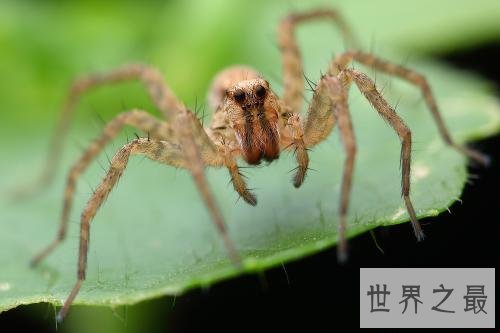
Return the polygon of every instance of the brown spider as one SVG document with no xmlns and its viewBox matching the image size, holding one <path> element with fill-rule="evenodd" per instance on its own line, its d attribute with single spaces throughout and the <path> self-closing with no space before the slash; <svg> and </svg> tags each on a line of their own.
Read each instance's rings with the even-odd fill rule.
<svg viewBox="0 0 500 333">
<path fill-rule="evenodd" d="M 89 75 L 76 80 L 70 90 L 51 147 L 50 158 L 40 183 L 47 183 L 53 176 L 74 107 L 82 93 L 98 86 L 130 80 L 140 80 L 145 86 L 152 100 L 166 120 L 159 120 L 144 111 L 136 109 L 122 113 L 106 124 L 101 136 L 94 140 L 70 170 L 64 195 L 64 206 L 57 238 L 31 261 L 34 266 L 44 258 L 64 239 L 77 179 L 103 149 L 120 131 L 124 125 L 130 125 L 148 134 L 148 138 L 138 138 L 124 145 L 112 159 L 109 171 L 91 197 L 81 215 L 79 255 L 77 281 L 58 315 L 59 321 L 64 317 L 85 279 L 90 223 L 124 171 L 131 154 L 140 154 L 158 162 L 189 170 L 234 263 L 239 265 L 240 261 L 236 250 L 227 233 L 224 221 L 204 176 L 204 167 L 227 167 L 235 190 L 248 204 L 257 205 L 257 198 L 248 188 L 235 160 L 241 156 L 248 164 L 256 165 L 261 162 L 277 159 L 282 150 L 293 150 L 298 164 L 293 180 L 294 187 L 301 187 L 308 169 L 308 149 L 326 139 L 337 124 L 346 154 L 344 165 L 339 206 L 339 233 L 338 260 L 345 260 L 347 248 L 345 236 L 347 214 L 356 149 L 355 139 L 347 102 L 348 88 L 354 83 L 384 120 L 388 122 L 401 140 L 402 194 L 417 239 L 421 240 L 424 236 L 410 199 L 411 131 L 379 92 L 374 83 L 367 75 L 346 66 L 353 60 L 385 73 L 396 76 L 413 84 L 420 89 L 445 142 L 462 153 L 483 164 L 487 164 L 488 158 L 475 151 L 454 143 L 441 117 L 430 88 L 424 76 L 410 69 L 388 62 L 362 51 L 347 51 L 335 57 L 324 75 L 318 81 L 306 117 L 301 115 L 304 87 L 304 83 L 300 52 L 293 32 L 298 24 L 317 19 L 329 19 L 339 26 L 346 40 L 353 41 L 349 29 L 335 10 L 322 9 L 313 11 L 288 15 L 279 24 L 278 37 L 283 63 L 284 95 L 279 98 L 256 70 L 243 66 L 235 66 L 223 71 L 215 77 L 209 95 L 209 103 L 214 111 L 211 125 L 206 129 L 191 111 L 172 93 L 157 70 L 146 65 L 132 64 L 106 73 Z"/>
</svg>

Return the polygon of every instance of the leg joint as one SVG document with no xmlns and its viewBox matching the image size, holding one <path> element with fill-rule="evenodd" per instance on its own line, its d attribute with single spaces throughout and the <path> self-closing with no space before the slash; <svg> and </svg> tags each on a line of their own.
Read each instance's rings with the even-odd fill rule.
<svg viewBox="0 0 500 333">
<path fill-rule="evenodd" d="M 402 141 L 405 142 L 410 142 L 411 144 L 412 135 L 411 130 L 404 124 L 402 124 L 400 131 L 399 129 L 399 134 Z"/>
<path fill-rule="evenodd" d="M 351 143 L 346 144 L 346 152 L 348 156 L 353 157 L 357 154 L 357 147 L 355 143 L 353 142 L 349 142 Z"/>
<path fill-rule="evenodd" d="M 83 268 L 79 268 L 77 274 L 77 279 L 80 280 L 85 280 L 86 278 L 86 271 L 85 273 L 86 268 L 84 266 Z"/>
</svg>

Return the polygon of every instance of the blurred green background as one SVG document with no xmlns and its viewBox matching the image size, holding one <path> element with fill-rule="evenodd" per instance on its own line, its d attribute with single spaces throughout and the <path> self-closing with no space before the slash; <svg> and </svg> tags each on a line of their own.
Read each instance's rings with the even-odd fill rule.
<svg viewBox="0 0 500 333">
<path fill-rule="evenodd" d="M 15 177 L 4 172 L 0 177 L 1 187 L 33 178 L 40 167 L 35 161 L 42 161 L 58 111 L 71 80 L 78 74 L 106 70 L 135 61 L 145 62 L 158 68 L 176 93 L 191 107 L 204 101 L 206 90 L 215 72 L 231 64 L 244 63 L 256 67 L 269 77 L 278 93 L 281 71 L 275 33 L 277 21 L 289 11 L 321 5 L 340 8 L 366 47 L 380 54 L 397 54 L 396 60 L 410 63 L 418 58 L 482 44 L 490 40 L 498 40 L 500 33 L 500 1 L 435 1 L 427 0 L 409 3 L 395 0 L 359 1 L 259 1 L 240 2 L 225 0 L 203 1 L 22 1 L 0 0 L 0 148 L 3 153 L 0 160 L 2 170 L 15 170 Z M 120 111 L 132 107 L 138 107 L 155 112 L 146 95 L 135 82 L 98 90 L 81 101 L 68 142 L 61 176 L 79 151 L 102 127 L 101 118 L 107 120 Z M 167 309 L 158 309 L 144 303 L 138 306 L 120 307 L 115 311 L 105 308 L 75 307 L 65 327 L 73 332 L 93 331 L 97 327 L 103 331 L 147 331 L 155 326 L 155 319 L 164 317 L 168 320 Z M 305 70 L 314 81 L 319 75 L 317 68 L 325 68 L 331 55 L 344 49 L 341 41 L 326 23 L 299 30 L 299 37 L 307 60 Z M 59 203 L 62 184 L 62 178 L 45 200 Z M 50 319 L 53 314 L 52 306 L 44 304 L 32 307 L 33 312 L 44 313 Z M 48 206 L 37 211 L 55 217 L 59 212 Z M 73 232 L 67 248 L 75 250 L 77 239 Z M 90 190 L 84 189 L 79 193 L 81 203 L 88 197 Z M 0 244 L 0 253 L 10 250 Z M 16 154 L 17 147 L 28 156 Z M 75 270 L 71 261 L 67 270 Z M 124 133 L 119 142 L 126 141 Z M 93 186 L 96 179 L 89 176 Z"/>
<path fill-rule="evenodd" d="M 402 6 L 397 0 L 357 1 L 246 1 L 234 2 L 222 0 L 202 1 L 25 1 L 1 0 L 0 5 L 0 70 L 4 79 L 0 82 L 1 116 L 2 124 L 12 121 L 26 121 L 26 129 L 31 130 L 52 125 L 69 82 L 77 74 L 107 69 L 136 60 L 152 64 L 161 70 L 176 93 L 188 104 L 193 105 L 196 97 L 202 101 L 211 78 L 219 69 L 233 63 L 245 63 L 255 66 L 265 73 L 280 74 L 280 68 L 273 68 L 266 64 L 276 62 L 260 56 L 261 51 L 274 48 L 273 53 L 266 51 L 266 56 L 278 57 L 275 40 L 275 33 L 277 20 L 291 10 L 322 5 L 340 8 L 365 45 L 381 52 L 388 48 L 396 48 L 409 57 L 432 52 L 440 52 L 481 43 L 500 34 L 498 21 L 500 4 L 496 0 L 466 1 L 420 1 Z M 116 113 L 116 99 L 97 98 L 91 102 L 105 118 Z M 326 55 L 343 50 L 343 45 L 334 45 L 327 40 L 319 41 L 309 35 L 307 39 L 324 45 Z M 139 89 L 131 89 L 125 102 L 130 105 L 148 105 L 134 92 Z M 323 54 L 317 58 L 326 60 Z"/>
</svg>

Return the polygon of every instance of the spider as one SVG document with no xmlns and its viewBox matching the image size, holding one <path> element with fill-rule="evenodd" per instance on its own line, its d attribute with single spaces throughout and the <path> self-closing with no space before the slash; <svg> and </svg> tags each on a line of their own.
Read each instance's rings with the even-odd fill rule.
<svg viewBox="0 0 500 333">
<path fill-rule="evenodd" d="M 223 217 L 210 190 L 204 175 L 204 167 L 227 168 L 235 190 L 248 204 L 255 206 L 258 198 L 247 188 L 245 179 L 239 171 L 237 160 L 241 158 L 248 164 L 253 165 L 278 159 L 282 151 L 293 150 L 297 165 L 292 184 L 297 188 L 303 184 L 308 170 L 308 149 L 324 141 L 337 124 L 346 156 L 344 161 L 339 206 L 339 239 L 337 250 L 339 261 L 345 260 L 347 252 L 346 223 L 356 152 L 356 142 L 348 106 L 348 89 L 354 83 L 379 114 L 393 129 L 401 140 L 402 194 L 416 238 L 420 240 L 425 238 L 410 198 L 410 169 L 412 138 L 411 131 L 377 89 L 373 80 L 363 73 L 347 66 L 354 61 L 409 82 L 419 88 L 445 143 L 467 156 L 483 164 L 487 164 L 488 157 L 453 141 L 438 110 L 437 104 L 426 78 L 416 71 L 387 61 L 362 51 L 350 50 L 337 55 L 317 83 L 306 115 L 301 114 L 304 89 L 304 80 L 300 52 L 294 33 L 297 26 L 305 22 L 323 19 L 330 20 L 339 27 L 344 38 L 353 45 L 354 37 L 337 11 L 329 9 L 320 9 L 311 11 L 292 13 L 282 19 L 278 27 L 278 41 L 283 63 L 283 76 L 284 92 L 282 98 L 278 97 L 269 84 L 255 69 L 240 65 L 223 70 L 214 78 L 208 97 L 209 104 L 214 112 L 210 126 L 205 128 L 191 111 L 175 96 L 156 69 L 142 64 L 131 64 L 106 73 L 87 75 L 75 80 L 69 91 L 52 143 L 48 161 L 40 183 L 48 183 L 53 176 L 75 105 L 82 94 L 96 87 L 131 80 L 138 80 L 143 83 L 150 97 L 165 119 L 161 121 L 143 110 L 135 109 L 121 113 L 105 125 L 101 135 L 93 141 L 70 170 L 64 194 L 64 204 L 57 237 L 32 260 L 33 267 L 45 258 L 65 237 L 77 179 L 111 140 L 117 136 L 123 126 L 130 125 L 149 135 L 126 143 L 113 157 L 106 175 L 88 201 L 81 215 L 77 281 L 58 314 L 58 321 L 63 319 L 85 280 L 91 221 L 123 173 L 131 155 L 144 155 L 152 160 L 189 171 L 233 262 L 239 266 L 240 259 L 226 229 Z"/>
</svg>

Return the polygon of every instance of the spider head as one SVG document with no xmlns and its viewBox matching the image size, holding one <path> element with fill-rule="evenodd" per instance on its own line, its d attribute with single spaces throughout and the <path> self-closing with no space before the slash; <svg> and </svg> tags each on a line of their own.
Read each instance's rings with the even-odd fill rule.
<svg viewBox="0 0 500 333">
<path fill-rule="evenodd" d="M 259 164 L 262 158 L 269 162 L 279 157 L 279 137 L 278 126 L 279 106 L 276 95 L 271 90 L 268 82 L 260 78 L 246 80 L 238 82 L 227 90 L 223 106 L 242 149 L 243 157 L 249 164 Z"/>
</svg>

